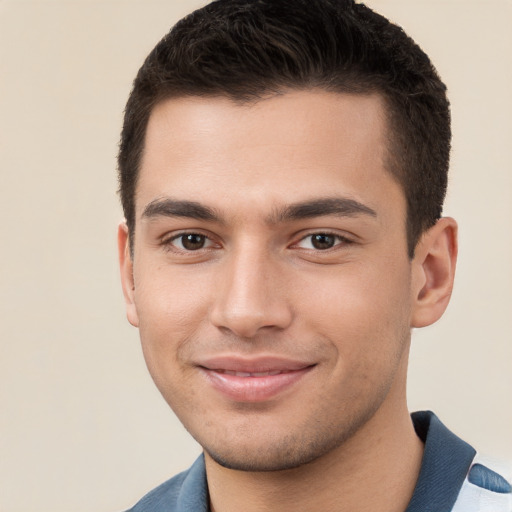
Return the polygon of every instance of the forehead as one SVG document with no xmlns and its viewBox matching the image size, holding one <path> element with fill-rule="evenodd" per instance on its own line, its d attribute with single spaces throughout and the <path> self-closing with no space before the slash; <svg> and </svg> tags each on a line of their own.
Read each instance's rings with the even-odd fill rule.
<svg viewBox="0 0 512 512">
<path fill-rule="evenodd" d="M 384 192 L 383 185 L 397 188 L 394 180 L 386 170 L 387 148 L 387 127 L 384 102 L 379 95 L 349 95 L 315 90 L 289 92 L 250 103 L 240 104 L 223 97 L 189 97 L 168 99 L 157 105 L 150 116 L 146 134 L 145 147 L 136 195 L 136 207 L 138 217 L 147 204 L 159 197 L 168 196 L 208 203 L 216 207 L 239 203 L 239 207 L 259 203 L 262 207 L 320 196 L 341 195 L 365 202 L 378 202 Z"/>
</svg>

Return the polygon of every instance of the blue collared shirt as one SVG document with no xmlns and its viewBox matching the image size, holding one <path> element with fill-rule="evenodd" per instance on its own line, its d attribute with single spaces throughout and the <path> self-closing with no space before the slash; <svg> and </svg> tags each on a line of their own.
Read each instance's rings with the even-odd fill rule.
<svg viewBox="0 0 512 512">
<path fill-rule="evenodd" d="M 419 477 L 411 500 L 405 512 L 512 512 L 512 487 L 504 477 L 490 468 L 488 463 L 478 456 L 473 448 L 446 428 L 433 412 L 418 412 L 411 415 L 417 434 L 426 443 Z M 209 498 L 204 459 L 202 454 L 188 470 L 177 475 L 150 492 L 127 512 L 209 512 Z"/>
</svg>

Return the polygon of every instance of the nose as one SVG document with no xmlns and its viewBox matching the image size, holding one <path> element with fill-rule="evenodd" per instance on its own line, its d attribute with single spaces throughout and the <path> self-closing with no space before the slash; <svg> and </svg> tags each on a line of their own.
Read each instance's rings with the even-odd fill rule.
<svg viewBox="0 0 512 512">
<path fill-rule="evenodd" d="M 239 337 L 246 338 L 253 338 L 263 330 L 282 330 L 289 326 L 292 320 L 292 309 L 286 298 L 288 288 L 282 284 L 282 274 L 279 270 L 278 265 L 267 252 L 254 248 L 248 248 L 237 251 L 224 261 L 214 302 L 210 315 L 211 322 L 220 329 L 229 331 Z"/>
</svg>

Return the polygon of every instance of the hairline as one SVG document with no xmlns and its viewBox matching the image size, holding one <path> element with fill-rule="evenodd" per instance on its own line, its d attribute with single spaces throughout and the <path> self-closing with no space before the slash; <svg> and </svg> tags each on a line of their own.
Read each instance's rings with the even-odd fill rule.
<svg viewBox="0 0 512 512">
<path fill-rule="evenodd" d="M 405 227 L 409 257 L 413 259 L 415 246 L 418 240 L 414 240 L 411 225 L 409 199 L 405 181 L 406 173 L 399 163 L 400 156 L 398 128 L 396 124 L 396 114 L 393 107 L 393 102 L 386 91 L 375 86 L 365 88 L 361 86 L 359 91 L 330 87 L 319 85 L 304 86 L 292 85 L 264 89 L 260 92 L 244 98 L 233 95 L 221 90 L 201 93 L 195 93 L 183 91 L 167 91 L 158 93 L 148 107 L 143 129 L 144 133 L 136 167 L 136 173 L 132 191 L 133 201 L 133 219 L 126 219 L 129 237 L 130 252 L 133 258 L 134 252 L 134 246 L 136 219 L 136 206 L 137 190 L 146 146 L 147 130 L 151 117 L 156 108 L 166 101 L 187 98 L 227 99 L 239 106 L 254 105 L 263 101 L 292 92 L 307 91 L 320 91 L 342 95 L 367 96 L 375 95 L 382 101 L 382 105 L 385 134 L 384 133 L 385 149 L 383 164 L 385 170 L 395 181 L 399 185 L 406 202 Z"/>
</svg>

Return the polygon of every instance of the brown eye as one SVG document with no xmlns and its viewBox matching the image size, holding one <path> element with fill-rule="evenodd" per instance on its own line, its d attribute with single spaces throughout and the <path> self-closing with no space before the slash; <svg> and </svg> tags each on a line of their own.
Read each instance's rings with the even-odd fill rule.
<svg viewBox="0 0 512 512">
<path fill-rule="evenodd" d="M 333 248 L 336 242 L 336 237 L 332 235 L 320 233 L 318 234 L 311 235 L 311 244 L 315 249 L 322 250 Z"/>
<path fill-rule="evenodd" d="M 195 251 L 207 248 L 213 245 L 210 239 L 206 236 L 201 234 L 195 233 L 183 233 L 172 238 L 167 244 L 171 245 L 183 251 Z"/>
<path fill-rule="evenodd" d="M 202 249 L 205 244 L 206 238 L 204 235 L 196 234 L 187 234 L 181 236 L 181 243 L 184 249 L 193 251 L 194 250 Z"/>
<path fill-rule="evenodd" d="M 297 245 L 299 248 L 317 251 L 323 251 L 343 246 L 349 245 L 353 242 L 341 235 L 324 232 L 319 232 L 317 233 L 310 234 L 301 239 Z"/>
</svg>

